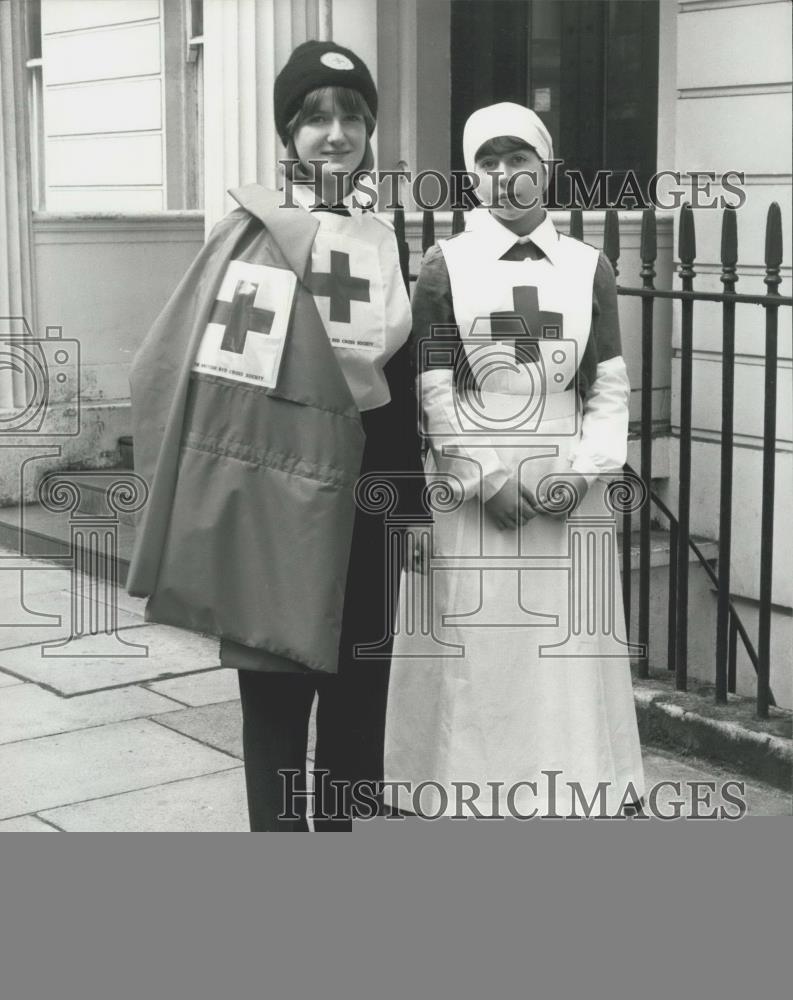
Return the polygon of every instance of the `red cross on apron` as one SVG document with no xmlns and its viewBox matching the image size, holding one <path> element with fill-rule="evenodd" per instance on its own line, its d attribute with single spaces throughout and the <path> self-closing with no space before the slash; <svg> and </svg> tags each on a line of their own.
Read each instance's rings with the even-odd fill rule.
<svg viewBox="0 0 793 1000">
<path fill-rule="evenodd" d="M 512 312 L 494 312 L 490 314 L 492 340 L 513 344 L 516 361 L 520 363 L 538 362 L 540 357 L 537 339 L 560 339 L 563 335 L 563 317 L 561 313 L 540 311 L 537 288 L 529 286 L 516 286 L 512 288 L 514 308 Z"/>
<path fill-rule="evenodd" d="M 330 273 L 313 272 L 310 260 L 306 274 L 305 283 L 314 296 L 330 297 L 330 322 L 351 323 L 351 301 L 370 302 L 370 281 L 366 279 L 352 276 L 350 272 L 350 260 L 348 252 L 330 250 Z"/>
</svg>

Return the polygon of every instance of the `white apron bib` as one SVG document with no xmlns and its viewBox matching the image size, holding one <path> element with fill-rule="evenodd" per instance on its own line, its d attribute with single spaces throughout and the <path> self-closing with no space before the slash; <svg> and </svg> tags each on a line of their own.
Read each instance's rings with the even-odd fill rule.
<svg viewBox="0 0 793 1000">
<path fill-rule="evenodd" d="M 390 401 L 390 394 L 383 367 L 408 339 L 411 327 L 410 303 L 401 272 L 394 228 L 382 217 L 349 205 L 350 216 L 319 210 L 312 215 L 319 225 L 312 248 L 310 267 L 305 278 L 352 394 L 360 411 L 382 407 Z M 308 211 L 314 206 L 313 189 L 297 184 L 292 190 L 294 201 Z"/>
</svg>

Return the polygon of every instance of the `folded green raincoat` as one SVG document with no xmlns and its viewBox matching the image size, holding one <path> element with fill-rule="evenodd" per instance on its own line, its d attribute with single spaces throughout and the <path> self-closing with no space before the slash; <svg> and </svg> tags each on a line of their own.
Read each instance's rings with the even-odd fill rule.
<svg viewBox="0 0 793 1000">
<path fill-rule="evenodd" d="M 355 507 L 354 494 L 365 441 L 360 416 L 309 291 L 302 283 L 318 223 L 301 208 L 281 208 L 282 194 L 252 185 L 230 192 L 241 206 L 220 222 L 151 329 L 134 360 L 131 373 L 135 467 L 149 484 L 150 494 L 137 535 L 126 588 L 133 596 L 148 596 L 146 619 L 211 634 L 311 669 L 335 672 Z M 213 368 L 212 357 L 228 357 L 239 351 L 240 367 Z M 260 358 L 243 360 L 247 337 L 262 345 Z M 220 338 L 226 353 L 217 353 L 210 334 Z"/>
</svg>

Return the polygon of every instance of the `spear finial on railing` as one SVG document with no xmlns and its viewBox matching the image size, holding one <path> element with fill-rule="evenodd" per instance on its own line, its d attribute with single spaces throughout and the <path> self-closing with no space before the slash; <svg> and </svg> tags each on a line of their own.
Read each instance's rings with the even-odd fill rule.
<svg viewBox="0 0 793 1000">
<path fill-rule="evenodd" d="M 435 242 L 435 233 L 434 212 L 429 209 L 424 209 L 423 213 L 422 234 L 422 253 L 425 253 Z"/>
<path fill-rule="evenodd" d="M 451 230 L 453 236 L 460 232 L 464 231 L 465 227 L 465 214 L 463 209 L 458 207 L 453 210 L 452 219 L 452 228 Z"/>
<path fill-rule="evenodd" d="M 619 274 L 618 263 L 620 252 L 619 223 L 617 210 L 613 208 L 607 208 L 605 214 L 603 245 L 603 251 L 610 262 L 613 268 L 615 276 Z"/>
<path fill-rule="evenodd" d="M 397 244 L 400 266 L 404 282 L 409 292 L 410 284 L 409 247 L 406 238 L 405 213 L 401 203 L 398 200 L 394 212 L 393 221 Z"/>
<path fill-rule="evenodd" d="M 778 294 L 778 287 L 781 282 L 781 278 L 779 272 L 783 257 L 781 210 L 778 202 L 772 202 L 768 209 L 766 226 L 765 255 L 766 276 L 764 281 L 768 289 L 768 294 Z"/>
<path fill-rule="evenodd" d="M 678 255 L 680 262 L 680 266 L 678 270 L 679 275 L 684 281 L 692 279 L 696 275 L 693 266 L 696 254 L 696 244 L 693 212 L 690 204 L 684 203 L 681 208 L 679 223 L 678 246 Z"/>
<path fill-rule="evenodd" d="M 653 280 L 656 275 L 654 264 L 657 257 L 657 245 L 655 209 L 649 207 L 643 210 L 642 216 L 640 246 L 641 268 L 640 274 L 645 287 L 653 287 Z"/>
<path fill-rule="evenodd" d="M 404 209 L 401 203 L 397 202 L 394 212 L 393 221 L 397 241 L 400 242 L 405 240 L 405 214 Z"/>
<path fill-rule="evenodd" d="M 573 207 L 570 211 L 569 236 L 583 242 L 584 229 L 583 224 L 583 213 L 581 207 Z"/>
<path fill-rule="evenodd" d="M 721 258 L 722 270 L 721 281 L 724 285 L 727 292 L 732 292 L 738 279 L 736 268 L 738 257 L 737 234 L 737 214 L 735 208 L 729 206 L 724 208 L 722 220 L 721 245 Z"/>
</svg>

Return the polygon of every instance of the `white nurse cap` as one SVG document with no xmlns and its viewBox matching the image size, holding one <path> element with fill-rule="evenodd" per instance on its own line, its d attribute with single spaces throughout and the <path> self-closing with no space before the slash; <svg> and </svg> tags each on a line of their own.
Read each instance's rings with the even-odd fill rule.
<svg viewBox="0 0 793 1000">
<path fill-rule="evenodd" d="M 514 103 L 504 102 L 482 108 L 474 112 L 466 122 L 463 135 L 463 148 L 465 167 L 468 172 L 475 173 L 475 154 L 484 143 L 499 136 L 514 136 L 523 140 L 536 151 L 541 160 L 548 161 L 553 159 L 553 148 L 551 136 L 538 115 L 530 109 Z"/>
</svg>

